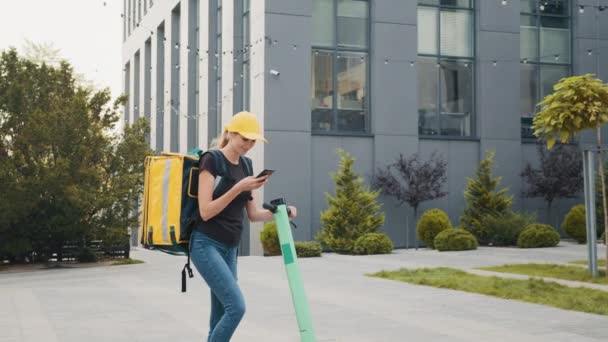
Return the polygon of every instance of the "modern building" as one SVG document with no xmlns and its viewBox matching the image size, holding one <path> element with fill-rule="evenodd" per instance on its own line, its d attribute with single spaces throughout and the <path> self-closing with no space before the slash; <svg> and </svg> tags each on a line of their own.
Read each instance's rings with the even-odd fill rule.
<svg viewBox="0 0 608 342">
<path fill-rule="evenodd" d="M 503 177 L 501 185 L 510 188 L 516 209 L 537 212 L 540 219 L 547 221 L 544 201 L 521 196 L 525 186 L 519 174 L 527 163 L 538 164 L 537 145 L 529 128 L 538 103 L 561 77 L 589 72 L 608 77 L 608 3 L 604 0 L 207 0 L 125 0 L 123 45 L 124 87 L 130 99 L 124 110 L 126 125 L 145 115 L 151 122 L 150 146 L 157 151 L 185 152 L 194 147 L 206 148 L 232 114 L 244 110 L 255 112 L 261 120 L 270 143 L 257 145 L 251 153 L 256 171 L 266 167 L 277 170 L 260 195 L 264 201 L 282 196 L 299 208 L 298 227 L 293 233 L 296 240 L 312 240 L 320 226 L 320 214 L 327 206 L 325 192 L 333 193 L 334 184 L 329 174 L 338 167 L 337 148 L 343 148 L 356 157 L 355 169 L 369 181 L 375 171 L 400 156 L 420 153 L 424 158 L 436 151 L 448 162 L 447 197 L 423 203 L 421 209 L 442 208 L 456 225 L 465 203 L 463 196 L 467 177 L 471 177 L 487 150 L 495 150 L 495 174 Z M 384 230 L 398 247 L 413 246 L 415 221 L 411 207 L 399 206 L 394 198 L 381 197 L 386 215 Z M 258 236 L 262 225 L 253 224 L 242 245 L 244 254 L 262 254 Z M 582 198 L 558 201 L 549 222 L 556 224 L 571 205 L 582 202 Z M 593 141 L 591 134 L 576 141 L 581 145 Z"/>
</svg>

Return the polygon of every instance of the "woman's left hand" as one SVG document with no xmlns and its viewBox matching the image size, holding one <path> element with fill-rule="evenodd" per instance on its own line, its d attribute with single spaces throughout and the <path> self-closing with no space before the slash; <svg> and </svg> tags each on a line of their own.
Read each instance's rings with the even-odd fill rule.
<svg viewBox="0 0 608 342">
<path fill-rule="evenodd" d="M 297 215 L 297 211 L 296 207 L 292 206 L 288 206 L 290 212 L 289 217 L 290 218 L 295 218 Z"/>
</svg>

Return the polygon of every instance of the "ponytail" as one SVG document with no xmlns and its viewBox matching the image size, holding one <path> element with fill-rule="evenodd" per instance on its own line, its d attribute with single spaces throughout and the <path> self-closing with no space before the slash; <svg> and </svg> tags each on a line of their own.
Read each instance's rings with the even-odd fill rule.
<svg viewBox="0 0 608 342">
<path fill-rule="evenodd" d="M 219 145 L 218 145 L 220 149 L 225 147 L 228 143 L 229 140 L 228 135 L 228 131 L 224 130 L 220 138 L 219 139 Z"/>
</svg>

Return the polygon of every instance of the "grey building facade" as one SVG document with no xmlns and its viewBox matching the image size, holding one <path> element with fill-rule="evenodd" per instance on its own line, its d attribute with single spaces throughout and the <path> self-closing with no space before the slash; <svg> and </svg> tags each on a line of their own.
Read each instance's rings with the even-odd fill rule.
<svg viewBox="0 0 608 342">
<path fill-rule="evenodd" d="M 423 203 L 419 211 L 437 207 L 447 212 L 455 226 L 465 204 L 463 194 L 467 181 L 488 149 L 495 151 L 495 174 L 503 177 L 501 185 L 510 189 L 516 210 L 535 212 L 540 220 L 557 225 L 571 206 L 583 202 L 582 198 L 557 201 L 548 219 L 544 201 L 521 196 L 525 186 L 519 174 L 527 163 L 538 164 L 537 145 L 529 129 L 537 104 L 561 77 L 589 73 L 606 78 L 608 70 L 608 11 L 602 1 L 562 0 L 234 0 L 169 0 L 165 1 L 125 0 L 123 59 L 125 87 L 130 99 L 124 111 L 126 123 L 144 115 L 152 122 L 151 147 L 159 151 L 185 152 L 194 147 L 206 148 L 233 114 L 241 110 L 253 111 L 262 121 L 269 144 L 258 144 L 251 153 L 257 170 L 270 168 L 278 170 L 259 195 L 260 202 L 282 196 L 299 208 L 298 229 L 294 230 L 295 240 L 312 240 L 320 227 L 320 214 L 327 206 L 325 192 L 333 193 L 334 184 L 329 174 L 338 166 L 337 148 L 344 148 L 356 158 L 355 170 L 369 180 L 376 170 L 400 156 L 418 153 L 426 157 L 437 151 L 448 163 L 447 197 Z M 380 197 L 387 218 L 383 228 L 397 247 L 412 247 L 415 240 L 413 209 L 398 205 L 392 197 Z M 243 246 L 246 254 L 261 254 L 259 238 L 260 225 L 252 224 Z M 592 134 L 584 134 L 577 142 L 580 146 L 593 143 Z"/>
</svg>

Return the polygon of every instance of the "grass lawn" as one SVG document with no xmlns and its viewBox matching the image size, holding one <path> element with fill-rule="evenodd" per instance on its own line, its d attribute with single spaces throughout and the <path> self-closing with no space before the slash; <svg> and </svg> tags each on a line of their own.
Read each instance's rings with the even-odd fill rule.
<svg viewBox="0 0 608 342">
<path fill-rule="evenodd" d="M 130 259 L 120 259 L 112 262 L 111 266 L 121 265 L 140 264 L 145 262 L 137 259 L 133 259 L 129 258 Z"/>
<path fill-rule="evenodd" d="M 511 264 L 499 266 L 478 268 L 478 269 L 499 272 L 520 274 L 541 277 L 549 277 L 567 280 L 603 284 L 608 284 L 608 278 L 605 277 L 605 270 L 599 270 L 599 277 L 594 279 L 591 276 L 587 269 L 582 267 L 551 264 L 537 264 L 531 263 L 529 264 Z"/>
<path fill-rule="evenodd" d="M 467 273 L 460 270 L 448 268 L 425 268 L 421 269 L 402 269 L 395 271 L 382 271 L 368 275 L 376 277 L 400 281 L 413 284 L 430 286 L 457 290 L 487 295 L 506 299 L 510 299 L 546 305 L 564 309 L 604 315 L 608 315 L 608 291 L 585 288 L 575 288 L 537 279 L 524 280 L 482 276 Z"/>
<path fill-rule="evenodd" d="M 574 261 L 568 262 L 574 264 L 579 264 L 586 265 L 588 264 L 588 260 L 576 260 L 578 261 Z M 598 262 L 598 266 L 605 266 L 606 264 L 606 260 L 604 259 L 599 259 Z"/>
</svg>

